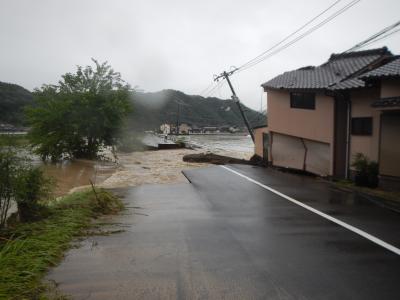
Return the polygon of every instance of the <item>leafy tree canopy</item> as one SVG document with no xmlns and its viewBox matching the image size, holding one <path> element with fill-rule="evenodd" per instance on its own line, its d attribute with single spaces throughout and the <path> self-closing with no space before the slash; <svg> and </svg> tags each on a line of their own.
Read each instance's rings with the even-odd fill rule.
<svg viewBox="0 0 400 300">
<path fill-rule="evenodd" d="M 31 130 L 28 136 L 36 152 L 44 159 L 59 160 L 65 157 L 74 158 L 96 158 L 101 147 L 115 145 L 117 133 L 131 108 L 129 99 L 131 92 L 131 87 L 121 79 L 120 73 L 114 71 L 107 62 L 99 63 L 93 59 L 95 66 L 77 67 L 76 73 L 68 73 L 64 75 L 57 85 L 45 85 L 34 91 L 34 106 L 29 107 L 26 111 Z"/>
</svg>

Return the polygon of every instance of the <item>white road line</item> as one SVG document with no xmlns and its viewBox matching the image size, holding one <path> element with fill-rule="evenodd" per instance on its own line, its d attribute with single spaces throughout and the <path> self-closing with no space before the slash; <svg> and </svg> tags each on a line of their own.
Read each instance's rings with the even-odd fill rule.
<svg viewBox="0 0 400 300">
<path fill-rule="evenodd" d="M 223 168 L 230 172 L 231 172 L 273 193 L 281 197 L 314 213 L 322 217 L 343 227 L 357 234 L 390 251 L 400 256 L 400 249 L 364 231 L 346 223 L 335 218 L 322 212 L 307 205 L 297 200 L 278 191 L 255 180 L 234 170 L 230 168 L 225 166 L 220 166 Z"/>
</svg>

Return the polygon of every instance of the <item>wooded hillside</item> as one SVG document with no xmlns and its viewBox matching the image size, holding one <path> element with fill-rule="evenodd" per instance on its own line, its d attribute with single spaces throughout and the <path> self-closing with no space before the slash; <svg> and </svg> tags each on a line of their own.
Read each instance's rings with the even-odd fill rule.
<svg viewBox="0 0 400 300">
<path fill-rule="evenodd" d="M 33 99 L 32 94 L 27 90 L 19 85 L 1 82 L 0 83 L 0 123 L 7 123 L 15 125 L 23 125 L 24 121 L 23 107 L 27 105 L 32 103 Z"/>
<path fill-rule="evenodd" d="M 158 128 L 161 124 L 166 123 L 176 124 L 177 120 L 181 123 L 186 123 L 200 127 L 205 126 L 222 126 L 226 125 L 230 126 L 245 127 L 242 118 L 236 104 L 231 100 L 224 100 L 214 97 L 206 98 L 194 95 L 188 95 L 176 90 L 162 90 L 164 91 L 150 93 L 138 92 L 133 92 L 131 99 L 133 106 L 133 111 L 129 116 L 127 121 L 129 128 L 139 130 L 152 130 Z M 29 91 L 18 85 L 0 82 L 0 123 L 7 123 L 18 126 L 24 124 L 25 120 L 23 109 L 25 106 L 33 103 L 33 96 Z M 252 127 L 258 126 L 267 124 L 265 115 L 243 106 L 247 117 Z"/>
<path fill-rule="evenodd" d="M 152 93 L 143 93 L 135 92 L 132 99 L 134 110 L 129 121 L 131 126 L 143 129 L 151 129 L 158 128 L 160 124 L 165 123 L 175 124 L 178 119 L 180 123 L 186 123 L 199 126 L 222 126 L 227 125 L 232 126 L 245 127 L 237 105 L 231 100 L 224 100 L 216 98 L 206 98 L 199 96 L 185 94 L 179 91 L 171 90 L 163 90 L 163 91 Z M 258 126 L 267 124 L 265 115 L 243 106 L 247 117 L 252 127 Z"/>
</svg>

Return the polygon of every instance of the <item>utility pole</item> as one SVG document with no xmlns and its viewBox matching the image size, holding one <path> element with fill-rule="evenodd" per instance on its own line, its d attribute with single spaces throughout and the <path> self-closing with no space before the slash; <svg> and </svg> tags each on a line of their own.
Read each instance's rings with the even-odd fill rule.
<svg viewBox="0 0 400 300">
<path fill-rule="evenodd" d="M 224 71 L 224 72 L 214 78 L 214 81 L 220 81 L 218 80 L 222 78 L 226 79 L 231 90 L 232 94 L 232 99 L 237 105 L 245 124 L 251 137 L 253 141 L 253 144 L 255 141 L 253 131 L 243 110 L 239 99 L 236 94 L 234 89 L 229 78 L 237 69 L 235 69 L 229 72 Z"/>
<path fill-rule="evenodd" d="M 177 102 L 177 113 L 176 128 L 176 135 L 179 135 L 180 131 L 179 133 L 180 113 L 180 104 L 181 103 Z"/>
</svg>

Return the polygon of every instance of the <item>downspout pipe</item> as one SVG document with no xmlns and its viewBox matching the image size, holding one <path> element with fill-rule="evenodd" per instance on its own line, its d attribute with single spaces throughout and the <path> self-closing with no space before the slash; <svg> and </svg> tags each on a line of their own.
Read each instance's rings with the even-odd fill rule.
<svg viewBox="0 0 400 300">
<path fill-rule="evenodd" d="M 303 170 L 306 171 L 306 163 L 307 159 L 308 149 L 305 142 L 303 138 L 300 139 L 304 148 L 304 152 L 303 165 Z"/>
<path fill-rule="evenodd" d="M 346 135 L 346 145 L 345 166 L 345 179 L 349 179 L 350 175 L 349 173 L 350 167 L 350 156 L 351 134 L 351 123 L 352 109 L 352 105 L 351 98 L 345 93 L 344 93 L 340 91 L 330 91 L 332 92 L 328 95 L 338 99 L 341 100 L 345 101 L 347 105 L 347 113 L 346 120 L 347 118 Z M 334 143 L 337 143 L 336 139 L 335 139 Z M 336 126 L 336 123 L 334 123 L 334 126 Z"/>
<path fill-rule="evenodd" d="M 350 176 L 349 177 L 350 159 L 350 152 L 351 132 L 351 121 L 352 109 L 351 111 L 352 105 L 351 98 L 347 95 L 346 94 L 339 91 L 334 91 L 334 95 L 346 101 L 347 107 L 347 113 L 346 144 L 346 148 L 345 169 L 345 179 L 348 180 Z"/>
<path fill-rule="evenodd" d="M 346 164 L 345 179 L 348 180 L 349 180 L 350 156 L 350 149 L 351 129 L 351 125 L 352 107 L 352 103 L 350 97 L 348 97 L 346 98 L 347 106 L 347 128 L 346 147 Z"/>
</svg>

